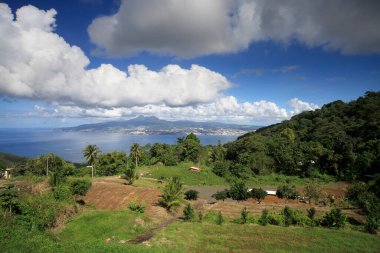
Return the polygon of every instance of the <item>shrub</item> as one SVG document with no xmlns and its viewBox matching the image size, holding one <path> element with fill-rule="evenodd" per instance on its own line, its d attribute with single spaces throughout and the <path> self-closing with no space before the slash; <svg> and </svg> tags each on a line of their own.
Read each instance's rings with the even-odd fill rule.
<svg viewBox="0 0 380 253">
<path fill-rule="evenodd" d="M 128 185 L 132 185 L 133 183 L 138 177 L 136 173 L 136 169 L 132 168 L 126 168 L 125 172 L 124 170 L 124 175 L 123 177 L 127 182 Z"/>
<path fill-rule="evenodd" d="M 61 185 L 60 186 L 54 187 L 53 190 L 53 195 L 56 200 L 60 200 L 60 201 L 69 199 L 70 196 L 72 196 L 70 187 L 69 186 Z"/>
<path fill-rule="evenodd" d="M 72 194 L 75 195 L 85 196 L 92 185 L 90 180 L 85 179 L 75 179 L 77 180 L 73 180 L 70 185 L 71 187 Z"/>
<path fill-rule="evenodd" d="M 347 217 L 346 215 L 342 213 L 341 209 L 337 208 L 336 208 L 334 209 L 333 209 L 329 212 L 325 213 L 321 222 L 322 225 L 328 227 L 332 227 L 339 228 L 344 227 Z"/>
<path fill-rule="evenodd" d="M 284 206 L 286 207 L 282 210 L 282 214 L 284 217 L 284 225 L 287 226 L 292 225 L 297 223 L 295 218 L 293 214 L 293 210 L 288 206 Z"/>
<path fill-rule="evenodd" d="M 199 192 L 195 190 L 189 189 L 191 190 L 189 190 L 184 193 L 186 201 L 187 200 L 197 200 L 198 198 Z"/>
<path fill-rule="evenodd" d="M 378 218 L 377 218 L 373 216 L 367 216 L 367 223 L 365 225 L 365 229 L 368 233 L 375 234 L 376 234 L 378 229 L 379 229 L 379 222 Z"/>
<path fill-rule="evenodd" d="M 247 223 L 248 216 L 248 212 L 246 207 L 244 207 L 241 212 L 241 223 L 243 224 Z"/>
<path fill-rule="evenodd" d="M 290 187 L 289 185 L 278 186 L 276 193 L 276 196 L 280 198 L 291 199 L 296 199 L 299 195 L 299 194 L 296 190 L 295 186 L 294 185 Z"/>
<path fill-rule="evenodd" d="M 144 213 L 146 208 L 146 206 L 142 204 L 138 204 L 138 203 L 137 199 L 132 199 L 130 203 L 128 207 L 129 207 L 129 209 L 135 212 L 142 213 Z"/>
<path fill-rule="evenodd" d="M 264 226 L 268 224 L 268 210 L 266 209 L 265 208 L 262 212 L 261 216 L 259 220 L 259 224 Z"/>
<path fill-rule="evenodd" d="M 15 213 L 17 213 L 19 210 L 19 206 L 18 193 L 15 189 L 15 185 L 11 184 L 9 184 L 4 186 L 5 188 L 5 190 L 1 191 L 0 194 L 0 205 L 7 213 L 8 209 L 10 214 Z"/>
<path fill-rule="evenodd" d="M 203 214 L 200 210 L 200 212 L 198 212 L 198 222 L 202 223 L 203 221 Z"/>
<path fill-rule="evenodd" d="M 243 181 L 239 180 L 238 180 L 234 182 L 233 183 L 229 191 L 229 194 L 232 199 L 235 200 L 239 201 L 248 199 L 248 193 L 247 191 L 248 189 Z"/>
<path fill-rule="evenodd" d="M 228 198 L 229 194 L 228 189 L 226 189 L 222 191 L 217 191 L 214 196 L 216 200 L 223 200 L 223 201 Z"/>
<path fill-rule="evenodd" d="M 313 207 L 309 209 L 307 209 L 307 215 L 310 220 L 314 220 L 315 215 L 316 213 L 316 209 Z"/>
<path fill-rule="evenodd" d="M 266 197 L 267 193 L 266 191 L 260 188 L 259 189 L 255 188 L 253 188 L 250 192 L 250 196 L 258 201 L 258 203 L 262 203 L 260 202 Z"/>
<path fill-rule="evenodd" d="M 320 186 L 317 184 L 313 182 L 309 182 L 305 187 L 304 192 L 305 196 L 309 198 L 309 202 L 310 204 L 312 199 L 313 200 L 315 201 L 315 204 L 321 196 L 322 197 L 324 194 Z"/>
<path fill-rule="evenodd" d="M 283 226 L 284 224 L 284 216 L 281 214 L 270 212 L 268 212 L 267 217 L 267 223 L 273 225 Z"/>
<path fill-rule="evenodd" d="M 217 216 L 216 219 L 216 224 L 218 225 L 222 225 L 225 221 L 223 216 L 221 212 L 219 211 Z"/>
<path fill-rule="evenodd" d="M 163 190 L 163 193 L 159 201 L 161 205 L 165 207 L 168 211 L 172 211 L 170 210 L 175 209 L 181 204 L 182 198 L 183 184 L 178 177 L 174 177 L 170 179 L 170 181 L 165 186 Z"/>
<path fill-rule="evenodd" d="M 184 213 L 184 219 L 187 221 L 193 221 L 195 217 L 195 215 L 194 210 L 190 203 L 184 208 L 183 215 Z"/>
</svg>

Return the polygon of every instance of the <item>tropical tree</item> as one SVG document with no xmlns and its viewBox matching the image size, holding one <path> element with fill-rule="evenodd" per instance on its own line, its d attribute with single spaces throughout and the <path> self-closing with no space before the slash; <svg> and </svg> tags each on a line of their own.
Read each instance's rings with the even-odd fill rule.
<svg viewBox="0 0 380 253">
<path fill-rule="evenodd" d="M 97 158 L 97 156 L 100 152 L 100 149 L 95 145 L 88 145 L 83 151 L 83 156 L 86 158 L 87 162 L 91 167 L 92 165 L 92 178 L 94 175 L 94 165 Z"/>
<path fill-rule="evenodd" d="M 136 180 L 138 176 L 137 175 L 136 170 L 135 168 L 127 167 L 125 171 L 124 172 L 124 178 L 127 182 L 128 185 L 132 185 L 135 180 Z"/>
<path fill-rule="evenodd" d="M 137 169 L 138 165 L 138 162 L 141 157 L 142 153 L 142 151 L 140 145 L 136 143 L 132 144 L 132 145 L 130 149 L 131 156 L 135 161 L 135 166 Z"/>
<path fill-rule="evenodd" d="M 10 214 L 14 213 L 17 209 L 19 205 L 18 198 L 18 193 L 15 189 L 15 185 L 11 184 L 9 184 L 4 186 L 5 190 L 1 191 L 0 194 L 0 205 L 4 210 L 4 217 L 9 209 L 9 214 Z"/>
<path fill-rule="evenodd" d="M 183 184 L 180 180 L 180 178 L 178 177 L 174 177 L 172 178 L 171 178 L 167 185 L 165 185 L 164 189 L 159 201 L 161 205 L 165 207 L 168 211 L 170 211 L 174 209 L 179 206 L 182 200 Z"/>
</svg>

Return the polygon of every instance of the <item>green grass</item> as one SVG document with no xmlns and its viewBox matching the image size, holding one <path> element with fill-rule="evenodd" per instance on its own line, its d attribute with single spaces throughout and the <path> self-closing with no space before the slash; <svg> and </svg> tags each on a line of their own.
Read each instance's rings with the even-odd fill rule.
<svg viewBox="0 0 380 253">
<path fill-rule="evenodd" d="M 165 230 L 156 235 L 154 239 L 156 245 L 161 245 L 163 241 L 169 247 L 172 252 L 278 252 L 378 252 L 380 245 L 380 237 L 347 229 L 343 230 L 336 230 L 321 228 L 286 227 L 271 226 L 247 225 L 227 224 L 219 226 L 214 224 L 202 223 L 177 222 L 172 224 Z"/>
<path fill-rule="evenodd" d="M 194 172 L 189 170 L 189 168 L 194 165 L 191 163 L 181 163 L 175 166 L 155 166 L 145 171 L 144 177 L 151 177 L 157 179 L 174 177 L 175 176 L 180 177 L 182 181 L 186 185 L 227 185 L 224 179 L 216 175 L 212 172 L 210 168 L 203 166 L 201 172 Z"/>
<path fill-rule="evenodd" d="M 273 173 L 272 174 L 255 176 L 245 180 L 246 184 L 246 185 L 254 187 L 255 186 L 277 186 L 282 185 L 288 183 L 292 185 L 304 185 L 308 183 L 311 179 L 309 178 L 303 178 L 296 176 L 290 176 Z M 334 181 L 333 177 L 326 176 L 322 179 L 313 179 L 313 181 L 320 183 L 325 183 L 332 182 Z"/>
<path fill-rule="evenodd" d="M 140 225 L 136 223 L 136 219 L 147 220 L 147 219 L 144 215 L 135 213 L 129 210 L 121 211 L 105 211 L 93 210 L 91 211 L 87 211 L 79 215 L 69 222 L 67 223 L 65 228 L 57 237 L 63 241 L 68 241 L 76 243 L 91 242 L 103 242 L 106 238 L 114 237 L 116 241 L 129 239 L 146 231 L 149 227 L 146 225 Z"/>
</svg>

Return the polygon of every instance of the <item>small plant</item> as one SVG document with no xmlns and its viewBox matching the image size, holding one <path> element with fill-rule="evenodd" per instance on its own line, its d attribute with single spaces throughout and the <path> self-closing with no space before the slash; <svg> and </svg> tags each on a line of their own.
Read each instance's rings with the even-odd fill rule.
<svg viewBox="0 0 380 253">
<path fill-rule="evenodd" d="M 331 227 L 340 228 L 344 227 L 347 217 L 346 215 L 342 213 L 341 209 L 337 208 L 336 208 L 334 209 L 333 209 L 329 212 L 325 213 L 321 222 L 322 225 L 327 227 Z"/>
<path fill-rule="evenodd" d="M 4 216 L 9 209 L 9 214 L 15 213 L 18 211 L 19 207 L 18 193 L 15 189 L 15 185 L 11 184 L 8 184 L 4 186 L 5 190 L 1 191 L 0 194 L 0 205 L 5 211 Z"/>
<path fill-rule="evenodd" d="M 191 190 L 189 190 L 184 193 L 186 201 L 187 200 L 197 200 L 198 198 L 199 192 L 195 190 L 189 189 Z"/>
<path fill-rule="evenodd" d="M 194 209 L 193 208 L 190 203 L 185 207 L 185 208 L 183 212 L 184 216 L 184 219 L 187 221 L 193 221 L 195 217 Z"/>
<path fill-rule="evenodd" d="M 146 206 L 142 204 L 138 204 L 138 203 L 137 199 L 132 199 L 130 203 L 128 207 L 129 207 L 130 210 L 136 212 L 140 213 L 144 213 L 145 211 Z"/>
<path fill-rule="evenodd" d="M 266 209 L 265 208 L 262 212 L 261 216 L 259 220 L 259 224 L 264 226 L 268 224 L 268 210 Z"/>
<path fill-rule="evenodd" d="M 73 181 L 72 180 L 70 187 L 71 185 L 71 190 L 73 195 L 77 195 L 84 196 L 86 195 L 88 191 L 91 187 L 92 186 L 91 181 L 90 181 L 86 179 L 77 179 Z"/>
<path fill-rule="evenodd" d="M 202 223 L 203 221 L 203 217 L 204 219 L 203 214 L 200 210 L 200 212 L 198 212 L 198 222 Z"/>
<path fill-rule="evenodd" d="M 64 185 L 60 185 L 58 186 L 53 188 L 53 195 L 56 200 L 65 200 L 69 199 L 72 194 L 70 187 Z"/>
<path fill-rule="evenodd" d="M 376 234 L 378 229 L 379 229 L 379 219 L 375 217 L 371 216 L 367 216 L 367 223 L 365 225 L 365 229 L 368 233 L 375 234 Z"/>
<path fill-rule="evenodd" d="M 222 225 L 224 222 L 225 221 L 223 216 L 221 212 L 222 211 L 219 211 L 216 218 L 216 224 L 218 225 Z"/>
<path fill-rule="evenodd" d="M 250 192 L 250 196 L 258 201 L 258 203 L 262 203 L 260 202 L 266 197 L 267 193 L 266 191 L 261 188 L 257 189 L 258 188 L 253 188 Z"/>
<path fill-rule="evenodd" d="M 128 182 L 125 184 L 132 185 L 134 181 L 138 178 L 136 171 L 136 169 L 131 167 L 127 168 L 126 169 L 124 172 L 124 174 L 123 178 Z"/>
<path fill-rule="evenodd" d="M 179 206 L 182 200 L 183 183 L 182 183 L 178 177 L 174 177 L 170 179 L 170 180 L 165 186 L 163 190 L 163 193 L 159 201 L 161 205 L 167 209 L 169 211 L 171 211 Z"/>
<path fill-rule="evenodd" d="M 291 225 L 296 223 L 296 221 L 293 214 L 293 210 L 288 206 L 285 206 L 285 207 L 282 212 L 282 213 L 284 217 L 284 225 L 287 226 Z"/>
<path fill-rule="evenodd" d="M 218 200 L 222 200 L 224 203 L 224 200 L 228 198 L 229 194 L 228 189 L 226 189 L 222 191 L 217 191 L 214 195 L 215 199 Z"/>
<path fill-rule="evenodd" d="M 310 220 L 314 220 L 315 215 L 316 213 L 316 209 L 313 207 L 309 209 L 307 209 L 307 215 Z"/>
<path fill-rule="evenodd" d="M 242 224 L 246 224 L 248 219 L 248 212 L 246 207 L 244 207 L 241 212 L 241 222 Z"/>
</svg>

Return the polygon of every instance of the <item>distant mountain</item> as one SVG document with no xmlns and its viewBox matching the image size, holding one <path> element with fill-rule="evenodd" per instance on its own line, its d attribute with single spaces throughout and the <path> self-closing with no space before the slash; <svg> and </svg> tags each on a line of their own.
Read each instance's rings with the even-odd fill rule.
<svg viewBox="0 0 380 253">
<path fill-rule="evenodd" d="M 75 127 L 58 128 L 56 130 L 68 132 L 78 132 L 76 131 L 89 132 L 101 131 L 104 132 L 117 132 L 135 135 L 159 135 L 180 134 L 184 134 L 192 132 L 197 134 L 212 135 L 240 135 L 260 128 L 259 126 L 245 125 L 228 124 L 216 122 L 204 122 L 182 121 L 169 121 L 160 119 L 156 117 L 150 117 L 140 116 L 129 120 L 119 121 L 112 121 L 100 123 L 79 125 Z"/>
</svg>

